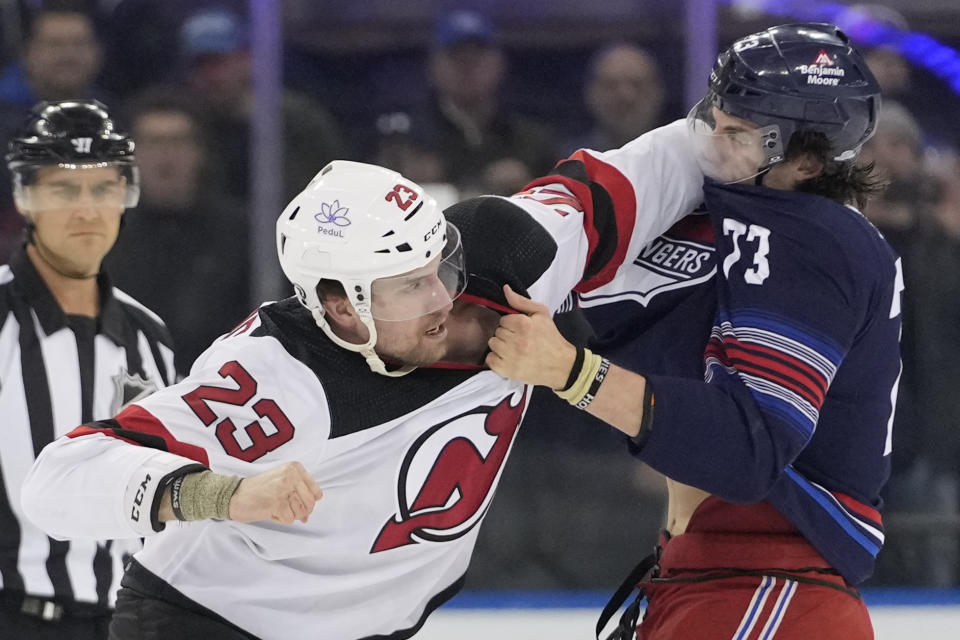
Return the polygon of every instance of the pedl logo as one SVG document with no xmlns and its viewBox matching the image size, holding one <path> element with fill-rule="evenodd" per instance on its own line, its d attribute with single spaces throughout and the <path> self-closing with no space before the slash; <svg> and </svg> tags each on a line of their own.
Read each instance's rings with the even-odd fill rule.
<svg viewBox="0 0 960 640">
<path fill-rule="evenodd" d="M 321 211 L 315 214 L 314 218 L 318 224 L 318 233 L 339 237 L 343 237 L 343 232 L 335 227 L 340 228 L 350 226 L 351 222 L 347 216 L 349 212 L 348 208 L 340 205 L 339 200 L 335 200 L 331 203 L 321 203 Z"/>
</svg>

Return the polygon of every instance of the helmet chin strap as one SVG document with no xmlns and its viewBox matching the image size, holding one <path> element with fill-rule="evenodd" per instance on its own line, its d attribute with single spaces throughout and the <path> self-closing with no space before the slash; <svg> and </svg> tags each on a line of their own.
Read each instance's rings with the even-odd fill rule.
<svg viewBox="0 0 960 640">
<path fill-rule="evenodd" d="M 352 343 L 343 339 L 334 332 L 326 319 L 322 308 L 312 307 L 310 311 L 316 323 L 333 342 L 342 348 L 359 353 L 364 357 L 371 371 L 389 377 L 401 377 L 408 374 L 418 367 L 411 365 L 405 365 L 395 370 L 387 370 L 386 365 L 374 350 L 374 346 L 377 340 L 377 333 L 373 322 L 368 322 L 366 318 L 361 319 L 369 330 L 370 336 L 367 342 L 363 344 Z"/>
<path fill-rule="evenodd" d="M 768 166 L 760 171 L 754 178 L 754 184 L 757 186 L 763 186 L 763 182 L 764 178 L 771 168 L 772 167 Z"/>
</svg>

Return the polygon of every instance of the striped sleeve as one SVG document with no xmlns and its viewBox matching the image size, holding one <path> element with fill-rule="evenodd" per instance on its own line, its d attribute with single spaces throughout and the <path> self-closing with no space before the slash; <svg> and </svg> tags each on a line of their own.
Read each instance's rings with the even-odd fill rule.
<svg viewBox="0 0 960 640">
<path fill-rule="evenodd" d="M 764 498 L 812 437 L 833 375 L 845 355 L 845 350 L 818 349 L 795 333 L 789 338 L 782 332 L 772 332 L 768 323 L 761 331 L 755 322 L 741 325 L 723 321 L 716 325 L 705 355 L 706 368 L 705 381 L 647 374 L 656 401 L 651 434 L 637 456 L 661 472 L 680 482 L 698 487 L 733 503 L 751 503 Z"/>
<path fill-rule="evenodd" d="M 716 276 L 717 302 L 714 324 L 704 356 L 704 381 L 647 375 L 656 400 L 652 431 L 639 457 L 670 477 L 733 502 L 754 502 L 765 497 L 814 436 L 828 394 L 858 334 L 874 320 L 870 301 L 878 296 L 879 278 L 856 257 L 850 257 L 835 235 L 818 229 L 798 215 L 789 217 L 791 202 L 768 202 L 753 198 L 721 210 L 716 202 L 711 210 L 718 240 L 718 262 L 724 265 Z M 729 220 L 745 211 L 749 216 L 741 226 L 764 224 L 764 234 L 731 234 Z"/>
<path fill-rule="evenodd" d="M 763 499 L 812 438 L 820 418 L 821 410 L 835 377 L 862 322 L 862 310 L 849 303 L 852 284 L 834 288 L 808 282 L 788 291 L 749 289 L 732 278 L 718 281 L 720 301 L 704 358 L 704 381 L 647 374 L 656 402 L 652 431 L 639 457 L 677 481 L 697 487 L 732 502 L 748 503 Z M 778 264 L 788 268 L 786 259 Z"/>
<path fill-rule="evenodd" d="M 693 156 L 684 122 L 676 122 L 643 135 L 619 149 L 603 152 L 580 150 L 559 164 L 552 174 L 535 180 L 510 198 L 486 196 L 465 200 L 445 209 L 445 217 L 460 230 L 469 273 L 464 299 L 508 311 L 502 292 L 504 283 L 555 310 L 562 307 L 572 291 L 585 292 L 609 283 L 640 249 L 695 208 L 701 199 L 703 180 Z"/>
<path fill-rule="evenodd" d="M 745 310 L 728 315 L 722 314 L 712 332 L 705 356 L 707 383 L 711 381 L 714 375 L 737 375 L 763 409 L 780 417 L 785 425 L 792 429 L 803 444 L 812 436 L 828 389 L 843 358 L 844 348 L 793 323 L 788 319 L 758 310 Z"/>
</svg>

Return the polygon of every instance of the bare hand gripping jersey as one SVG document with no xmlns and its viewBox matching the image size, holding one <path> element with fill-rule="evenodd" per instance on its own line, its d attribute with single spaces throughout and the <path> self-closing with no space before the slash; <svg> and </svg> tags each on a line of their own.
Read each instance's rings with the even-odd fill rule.
<svg viewBox="0 0 960 640">
<path fill-rule="evenodd" d="M 457 590 L 528 400 L 529 388 L 475 368 L 422 368 L 394 380 L 371 373 L 362 358 L 333 345 L 294 299 L 266 305 L 200 356 L 187 379 L 134 405 L 110 421 L 86 425 L 45 449 L 26 483 L 24 498 L 30 518 L 54 536 L 86 537 L 150 536 L 138 561 L 189 598 L 261 638 L 352 640 L 370 637 L 409 638 L 429 612 Z M 688 150 L 683 122 L 660 129 L 620 150 L 603 154 L 581 153 L 561 168 L 563 175 L 548 177 L 514 198 L 481 198 L 451 207 L 446 217 L 461 230 L 470 277 L 466 298 L 500 308 L 503 282 L 556 309 L 575 286 L 587 290 L 613 278 L 622 261 L 691 210 L 701 198 L 701 176 Z M 193 466 L 248 477 L 293 459 L 302 462 L 325 493 L 307 524 L 217 522 L 169 523 L 157 537 L 153 496 L 165 477 Z M 596 207 L 595 202 L 612 202 L 616 192 L 618 207 Z"/>
</svg>

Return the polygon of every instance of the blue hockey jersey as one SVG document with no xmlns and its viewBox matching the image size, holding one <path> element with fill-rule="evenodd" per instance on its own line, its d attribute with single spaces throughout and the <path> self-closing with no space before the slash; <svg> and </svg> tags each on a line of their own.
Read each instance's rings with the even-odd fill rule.
<svg viewBox="0 0 960 640">
<path fill-rule="evenodd" d="M 581 296 L 581 304 L 597 331 L 597 350 L 647 377 L 656 401 L 650 437 L 637 456 L 665 475 L 737 504 L 767 500 L 783 514 L 852 585 L 869 578 L 884 538 L 879 493 L 889 474 L 892 416 L 899 374 L 900 294 L 903 287 L 898 260 L 876 229 L 857 211 L 818 196 L 754 186 L 708 183 L 704 189 L 707 215 L 689 217 L 635 256 L 632 288 L 621 281 L 609 294 L 602 289 Z"/>
</svg>

